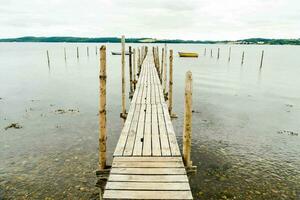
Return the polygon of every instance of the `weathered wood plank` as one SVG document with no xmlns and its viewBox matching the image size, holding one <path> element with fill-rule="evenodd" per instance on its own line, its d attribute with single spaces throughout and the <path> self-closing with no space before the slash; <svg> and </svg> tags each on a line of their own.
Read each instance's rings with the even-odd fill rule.
<svg viewBox="0 0 300 200">
<path fill-rule="evenodd" d="M 150 162 L 129 162 L 121 161 L 123 162 L 114 161 L 112 165 L 112 167 L 121 168 L 182 168 L 184 167 L 183 162 Z"/>
<path fill-rule="evenodd" d="M 176 182 L 168 183 L 150 182 L 144 183 L 146 182 L 107 182 L 106 189 L 107 190 L 137 190 L 164 191 L 189 191 L 190 188 L 188 183 L 186 182 L 182 182 L 180 183 Z"/>
<path fill-rule="evenodd" d="M 177 141 L 174 129 L 170 118 L 168 109 L 166 104 L 164 102 L 162 105 L 164 117 L 166 125 L 166 128 L 169 140 L 170 147 L 172 156 L 179 156 L 181 155 L 180 152 Z"/>
<path fill-rule="evenodd" d="M 181 162 L 183 161 L 181 157 L 127 157 L 121 156 L 123 157 L 114 157 L 114 161 L 119 162 Z"/>
<path fill-rule="evenodd" d="M 142 154 L 142 150 L 144 139 L 144 135 L 145 119 L 146 105 L 144 104 L 141 105 L 140 115 L 138 123 L 138 125 L 135 139 L 132 138 L 134 142 L 133 153 L 134 156 L 141 156 Z"/>
<path fill-rule="evenodd" d="M 151 104 L 147 104 L 146 107 L 145 127 L 144 132 L 143 152 L 142 156 L 151 156 L 152 154 L 152 142 L 151 137 L 152 139 L 151 132 L 151 114 L 152 116 Z"/>
<path fill-rule="evenodd" d="M 167 134 L 166 127 L 165 123 L 162 109 L 161 105 L 158 105 L 157 108 L 158 123 L 159 127 L 159 132 L 161 144 L 161 148 L 162 156 L 170 156 L 171 154 L 169 143 L 168 135 Z"/>
<path fill-rule="evenodd" d="M 177 182 L 188 182 L 188 179 L 186 175 L 121 175 L 113 174 L 109 176 L 109 181 L 120 182 L 125 181 L 130 182 L 128 181 L 137 182 Z"/>
<path fill-rule="evenodd" d="M 166 175 L 170 174 L 179 175 L 185 175 L 186 173 L 185 168 L 112 168 L 110 173 L 113 174 L 137 174 L 144 175 L 148 174 L 157 175 Z"/>
<path fill-rule="evenodd" d="M 104 199 L 169 199 L 176 200 L 189 199 L 193 199 L 192 195 L 190 191 L 167 191 L 169 192 L 163 191 L 142 191 L 122 190 L 107 190 L 104 194 Z"/>
<path fill-rule="evenodd" d="M 131 123 L 133 123 L 132 124 L 129 130 L 127 141 L 125 143 L 124 151 L 123 155 L 127 156 L 132 155 L 134 144 L 134 142 L 137 130 L 138 123 L 139 119 L 140 113 L 142 113 L 141 109 L 141 105 L 137 104 L 136 107 L 134 114 L 134 116 Z"/>
</svg>

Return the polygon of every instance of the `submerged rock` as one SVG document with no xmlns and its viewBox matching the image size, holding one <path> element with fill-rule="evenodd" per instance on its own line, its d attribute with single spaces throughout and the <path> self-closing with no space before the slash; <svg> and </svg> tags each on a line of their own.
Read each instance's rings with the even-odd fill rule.
<svg viewBox="0 0 300 200">
<path fill-rule="evenodd" d="M 17 129 L 21 129 L 23 127 L 17 123 L 12 123 L 3 129 L 7 130 L 11 128 Z"/>
</svg>

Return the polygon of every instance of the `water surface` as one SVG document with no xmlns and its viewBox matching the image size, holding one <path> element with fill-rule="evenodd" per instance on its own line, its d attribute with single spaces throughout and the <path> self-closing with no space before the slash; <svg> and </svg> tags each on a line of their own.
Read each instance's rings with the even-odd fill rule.
<svg viewBox="0 0 300 200">
<path fill-rule="evenodd" d="M 193 71 L 193 139 L 192 156 L 193 164 L 198 166 L 197 174 L 190 177 L 191 185 L 195 199 L 300 199 L 300 128 L 299 124 L 300 112 L 300 46 L 246 46 L 232 45 L 231 59 L 228 63 L 229 45 L 199 45 L 177 44 L 168 46 L 174 50 L 174 111 L 179 117 L 173 121 L 180 146 L 182 135 L 184 84 L 185 72 L 189 70 Z M 102 44 L 26 43 L 0 43 L 0 199 L 96 199 L 99 191 L 95 186 L 96 180 L 95 171 L 97 167 L 98 135 L 98 88 L 99 58 L 95 50 Z M 108 146 L 109 163 L 121 130 L 122 122 L 119 116 L 121 109 L 121 64 L 120 56 L 111 56 L 110 51 L 119 51 L 121 44 L 107 44 L 108 56 L 107 102 L 108 118 Z M 177 57 L 177 51 L 197 51 L 200 55 L 198 59 L 182 58 Z M 12 123 L 17 123 L 23 128 L 17 129 L 3 129 Z M 261 50 L 265 55 L 262 70 L 259 70 Z M 241 66 L 241 55 L 245 50 L 245 61 Z M 50 65 L 48 67 L 46 53 L 48 49 L 50 58 Z M 76 46 L 79 46 L 79 60 L 76 56 Z M 220 48 L 220 58 L 217 60 L 217 48 Z M 66 48 L 67 60 L 64 59 L 64 48 Z M 204 48 L 208 51 L 204 57 Z M 212 58 L 210 54 L 211 48 L 213 52 Z M 86 55 L 89 46 L 89 56 Z"/>
</svg>

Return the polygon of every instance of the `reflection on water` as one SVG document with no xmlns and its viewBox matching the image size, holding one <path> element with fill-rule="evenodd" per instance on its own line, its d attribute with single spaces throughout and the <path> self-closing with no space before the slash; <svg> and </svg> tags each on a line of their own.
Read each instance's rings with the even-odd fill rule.
<svg viewBox="0 0 300 200">
<path fill-rule="evenodd" d="M 174 110 L 179 118 L 173 121 L 180 146 L 183 114 L 184 73 L 190 69 L 193 73 L 194 95 L 193 104 L 193 144 L 192 155 L 193 163 L 198 166 L 198 173 L 190 179 L 194 197 L 198 199 L 299 199 L 300 183 L 300 133 L 299 119 L 300 115 L 300 82 L 298 78 L 300 71 L 300 47 L 290 46 L 232 46 L 230 61 L 228 63 L 229 45 L 169 45 L 175 51 L 196 51 L 201 56 L 197 59 L 174 57 Z M 97 122 L 98 94 L 98 69 L 99 58 L 94 49 L 101 44 L 30 44 L 1 43 L 0 49 L 0 199 L 96 199 L 99 191 L 94 187 L 96 180 L 94 171 L 97 166 L 97 144 L 98 126 Z M 108 105 L 108 153 L 111 157 L 120 133 L 122 122 L 119 117 L 121 98 L 120 56 L 110 56 L 110 51 L 119 51 L 120 44 L 108 44 Z M 4 130 L 10 123 L 18 123 L 22 128 Z M 265 51 L 263 68 L 259 71 L 261 51 Z M 243 50 L 245 54 L 244 62 L 241 66 L 241 57 Z M 47 62 L 47 49 L 49 52 L 50 66 Z M 220 48 L 220 56 L 217 60 L 217 49 Z M 208 51 L 204 57 L 204 48 Z M 77 45 L 79 50 L 77 60 Z"/>
</svg>

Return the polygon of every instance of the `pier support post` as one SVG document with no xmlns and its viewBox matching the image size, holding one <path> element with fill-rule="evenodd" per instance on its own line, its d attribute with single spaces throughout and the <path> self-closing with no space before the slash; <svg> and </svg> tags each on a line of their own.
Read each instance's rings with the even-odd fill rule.
<svg viewBox="0 0 300 200">
<path fill-rule="evenodd" d="M 66 50 L 65 46 L 64 48 L 64 57 L 65 61 L 67 61 Z"/>
<path fill-rule="evenodd" d="M 89 58 L 89 47 L 87 47 L 87 55 Z"/>
<path fill-rule="evenodd" d="M 165 43 L 164 54 L 164 69 L 163 84 L 163 90 L 165 97 L 166 100 L 168 98 L 167 93 L 167 87 L 166 89 L 167 81 L 167 46 Z"/>
<path fill-rule="evenodd" d="M 184 119 L 183 138 L 183 160 L 185 165 L 187 169 L 194 169 L 196 168 L 192 166 L 191 155 L 191 147 L 192 127 L 192 73 L 193 72 L 189 71 L 186 73 L 185 86 L 185 102 Z"/>
<path fill-rule="evenodd" d="M 100 83 L 100 87 L 99 108 L 99 170 L 104 170 L 106 166 L 106 142 L 107 138 L 106 133 L 106 46 L 102 45 L 100 49 L 100 74 L 99 79 Z"/>
<path fill-rule="evenodd" d="M 79 59 L 79 48 L 77 46 L 77 59 Z"/>
<path fill-rule="evenodd" d="M 122 67 L 121 71 L 122 75 L 122 111 L 120 115 L 121 118 L 126 119 L 126 105 L 125 88 L 125 37 L 123 34 L 121 41 L 122 45 L 121 60 Z"/>
<path fill-rule="evenodd" d="M 163 79 L 164 65 L 164 48 L 162 48 L 162 52 L 161 65 L 161 75 L 160 73 L 161 79 L 161 84 L 163 84 Z"/>
<path fill-rule="evenodd" d="M 135 91 L 136 87 L 137 80 L 136 79 L 136 52 L 134 48 L 133 50 L 133 91 Z"/>
<path fill-rule="evenodd" d="M 245 64 L 244 63 L 244 60 L 245 52 L 243 50 L 242 56 L 241 65 Z"/>
<path fill-rule="evenodd" d="M 260 71 L 262 69 L 264 56 L 264 51 L 263 49 L 261 56 L 260 67 Z"/>
<path fill-rule="evenodd" d="M 177 118 L 176 113 L 175 115 L 172 111 L 173 105 L 173 50 L 171 49 L 169 53 L 170 53 L 169 58 L 169 92 L 168 96 L 169 94 L 168 101 L 168 107 L 169 113 L 171 118 Z"/>
<path fill-rule="evenodd" d="M 130 87 L 129 98 L 132 99 L 133 93 L 133 84 L 132 69 L 132 48 L 133 47 L 129 46 L 129 77 L 130 81 L 129 79 Z"/>
<path fill-rule="evenodd" d="M 50 62 L 49 51 L 47 49 L 46 53 L 47 55 L 47 59 L 48 67 L 50 67 Z"/>
<path fill-rule="evenodd" d="M 232 61 L 231 60 L 231 48 L 230 46 L 229 51 L 228 62 Z"/>
<path fill-rule="evenodd" d="M 204 56 L 206 56 L 206 47 L 204 51 Z"/>
<path fill-rule="evenodd" d="M 138 68 L 138 77 L 140 75 L 141 71 L 141 52 L 139 47 L 138 50 L 138 66 L 137 64 Z"/>
<path fill-rule="evenodd" d="M 210 55 L 211 59 L 213 57 L 213 53 L 211 48 Z"/>
<path fill-rule="evenodd" d="M 217 58 L 219 61 L 220 55 L 220 48 L 218 48 Z"/>
</svg>

